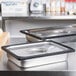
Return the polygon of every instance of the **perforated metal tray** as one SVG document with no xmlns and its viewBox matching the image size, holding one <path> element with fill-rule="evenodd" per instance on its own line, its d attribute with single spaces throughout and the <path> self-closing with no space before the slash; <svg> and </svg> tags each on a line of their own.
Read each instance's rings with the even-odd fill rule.
<svg viewBox="0 0 76 76">
<path fill-rule="evenodd" d="M 14 63 L 20 67 L 26 67 L 26 68 L 40 65 L 44 65 L 45 64 L 59 62 L 68 60 L 67 59 L 67 54 L 71 52 L 74 52 L 74 49 L 71 48 L 62 44 L 52 41 L 46 41 L 48 42 L 43 42 L 29 43 L 20 44 L 14 45 L 4 46 L 1 48 L 7 52 L 8 59 L 12 61 Z"/>
</svg>

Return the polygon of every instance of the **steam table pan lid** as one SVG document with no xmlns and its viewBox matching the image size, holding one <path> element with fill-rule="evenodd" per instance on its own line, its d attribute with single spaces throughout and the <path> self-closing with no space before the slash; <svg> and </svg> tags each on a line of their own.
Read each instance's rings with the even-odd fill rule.
<svg viewBox="0 0 76 76">
<path fill-rule="evenodd" d="M 12 56 L 19 60 L 25 60 L 35 58 L 43 57 L 47 56 L 56 55 L 67 53 L 68 53 L 76 51 L 72 48 L 57 42 L 51 41 L 41 41 L 39 42 L 29 43 L 15 44 L 13 45 L 3 46 L 2 49 Z"/>
<path fill-rule="evenodd" d="M 69 26 L 65 27 L 50 27 L 40 28 L 34 29 L 22 30 L 19 32 L 26 34 L 27 34 L 34 37 L 41 39 L 46 38 L 44 39 L 49 38 L 53 38 L 67 36 L 71 36 L 76 35 L 76 28 L 74 27 L 69 28 L 71 27 Z"/>
</svg>

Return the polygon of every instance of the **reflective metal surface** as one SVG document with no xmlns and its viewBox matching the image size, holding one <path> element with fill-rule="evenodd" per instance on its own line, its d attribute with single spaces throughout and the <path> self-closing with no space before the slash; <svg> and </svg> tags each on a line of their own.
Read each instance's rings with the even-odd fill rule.
<svg viewBox="0 0 76 76">
<path fill-rule="evenodd" d="M 62 35 L 61 36 L 65 35 L 74 34 L 76 33 L 76 24 L 72 24 L 74 25 L 69 25 L 65 27 L 49 27 L 36 29 L 29 29 L 28 31 L 24 31 L 30 34 L 35 35 L 40 37 L 45 38 L 56 36 Z"/>
<path fill-rule="evenodd" d="M 8 59 L 14 63 L 16 64 L 14 65 L 16 65 L 23 68 L 29 68 L 33 67 L 31 68 L 39 66 L 40 64 L 40 66 L 49 64 L 58 62 L 65 61 L 66 63 L 67 59 L 67 54 L 60 54 L 62 55 L 50 56 L 44 57 L 31 59 L 23 61 L 20 61 L 13 57 L 9 55 L 8 54 Z"/>
<path fill-rule="evenodd" d="M 35 55 L 36 56 L 37 55 L 49 54 L 49 53 L 52 53 L 54 55 L 54 53 L 62 52 L 61 54 L 64 54 L 64 52 L 63 51 L 66 51 L 66 53 L 68 53 L 68 51 L 72 52 L 72 49 L 68 48 L 58 44 L 56 44 L 52 42 L 38 42 L 38 43 L 30 43 L 29 45 L 27 42 L 26 44 L 20 44 L 20 45 L 16 45 L 15 43 L 14 45 L 9 45 L 9 46 L 4 47 L 6 52 L 8 53 L 8 51 L 16 55 L 21 57 L 29 57 L 29 56 L 34 56 Z M 9 50 L 7 51 L 7 50 Z M 10 54 L 10 53 L 9 54 Z"/>
<path fill-rule="evenodd" d="M 46 65 L 39 66 L 27 68 L 25 69 L 26 68 L 21 68 L 16 65 L 10 61 L 7 62 L 8 65 L 7 65 L 11 70 L 12 71 L 16 70 L 17 72 L 17 70 L 22 71 L 63 71 L 68 70 L 68 63 L 66 62 L 62 62 L 51 64 L 50 63 Z"/>
</svg>

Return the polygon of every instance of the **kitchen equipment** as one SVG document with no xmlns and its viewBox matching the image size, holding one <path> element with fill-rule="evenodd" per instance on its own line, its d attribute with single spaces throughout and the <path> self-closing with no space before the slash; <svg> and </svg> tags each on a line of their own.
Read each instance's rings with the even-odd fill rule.
<svg viewBox="0 0 76 76">
<path fill-rule="evenodd" d="M 19 31 L 22 33 L 27 35 L 26 36 L 27 40 L 31 42 L 36 41 L 49 40 L 53 40 L 59 42 L 67 42 L 76 40 L 76 25 L 69 25 L 71 26 L 59 27 L 51 27 L 39 28 L 35 29 L 23 30 Z"/>
<path fill-rule="evenodd" d="M 12 61 L 12 62 L 18 66 L 23 68 L 27 68 L 39 66 L 47 64 L 60 62 L 68 60 L 67 59 L 68 52 L 69 53 L 74 52 L 74 49 L 73 49 L 69 47 L 64 45 L 57 42 L 51 41 L 49 41 L 45 42 L 47 41 L 44 42 L 40 41 L 42 42 L 31 43 L 17 44 L 13 45 L 3 46 L 2 49 L 7 52 L 8 60 Z"/>
<path fill-rule="evenodd" d="M 2 0 L 1 7 L 2 5 L 2 16 L 14 16 L 12 15 L 17 16 L 28 16 L 29 14 L 29 5 L 27 0 Z"/>
<path fill-rule="evenodd" d="M 30 12 L 35 14 L 39 14 L 44 12 L 45 10 L 44 11 L 44 6 L 42 2 L 42 0 L 32 0 L 30 6 Z"/>
</svg>

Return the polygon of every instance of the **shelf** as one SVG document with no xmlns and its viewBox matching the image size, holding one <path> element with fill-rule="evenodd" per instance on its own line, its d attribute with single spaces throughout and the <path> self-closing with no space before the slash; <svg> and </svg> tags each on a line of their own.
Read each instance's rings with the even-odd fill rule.
<svg viewBox="0 0 76 76">
<path fill-rule="evenodd" d="M 76 20 L 76 16 L 42 16 L 40 17 L 36 16 L 38 17 L 34 16 L 32 16 L 27 18 L 30 18 L 37 19 L 50 20 Z"/>
<path fill-rule="evenodd" d="M 10 19 L 33 19 L 46 20 L 76 20 L 76 16 L 22 16 L 24 15 L 20 16 L 13 15 L 9 16 L 3 16 L 3 18 L 8 20 L 8 19 L 12 20 Z"/>
</svg>

